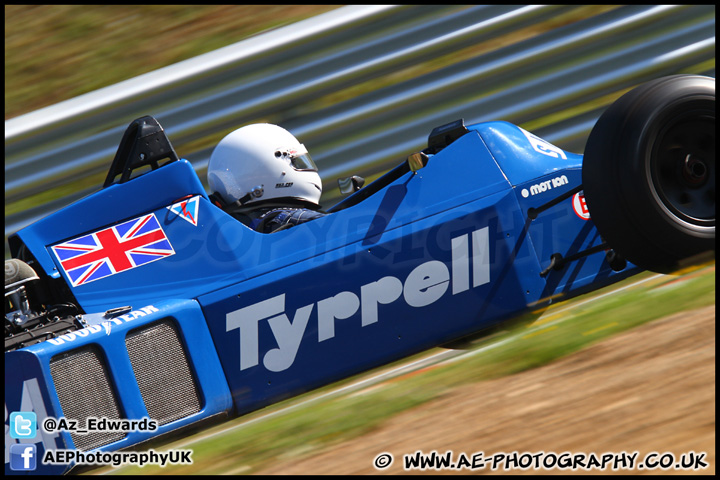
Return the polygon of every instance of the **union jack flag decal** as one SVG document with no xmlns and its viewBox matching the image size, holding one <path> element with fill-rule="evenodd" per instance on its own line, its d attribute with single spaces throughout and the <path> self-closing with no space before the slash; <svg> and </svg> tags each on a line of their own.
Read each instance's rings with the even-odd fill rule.
<svg viewBox="0 0 720 480">
<path fill-rule="evenodd" d="M 70 280 L 73 287 L 78 286 L 138 267 L 175 254 L 173 248 L 154 214 L 149 214 L 112 227 L 100 230 L 51 247 L 58 259 L 62 268 Z"/>
</svg>

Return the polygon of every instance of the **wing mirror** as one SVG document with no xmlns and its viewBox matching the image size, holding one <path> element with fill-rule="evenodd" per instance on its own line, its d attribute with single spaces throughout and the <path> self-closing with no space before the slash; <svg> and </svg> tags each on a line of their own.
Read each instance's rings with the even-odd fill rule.
<svg viewBox="0 0 720 480">
<path fill-rule="evenodd" d="M 361 189 L 365 182 L 365 179 L 362 177 L 354 175 L 349 177 L 343 178 L 338 179 L 338 184 L 341 194 L 346 195 L 356 192 Z"/>
<path fill-rule="evenodd" d="M 352 176 L 338 179 L 338 184 L 340 191 L 343 195 L 351 194 L 361 189 L 364 184 L 365 180 L 363 177 L 354 175 Z M 429 158 L 427 154 L 420 152 L 414 153 L 407 157 L 406 162 L 407 168 L 411 171 L 416 172 L 427 165 Z"/>
<path fill-rule="evenodd" d="M 419 152 L 418 153 L 414 153 L 409 156 L 406 161 L 408 166 L 411 171 L 416 172 L 426 166 L 429 158 L 425 153 Z"/>
</svg>

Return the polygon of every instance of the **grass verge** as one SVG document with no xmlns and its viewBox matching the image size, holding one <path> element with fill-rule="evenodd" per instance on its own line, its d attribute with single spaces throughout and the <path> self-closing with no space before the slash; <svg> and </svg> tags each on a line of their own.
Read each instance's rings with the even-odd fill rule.
<svg viewBox="0 0 720 480">
<path fill-rule="evenodd" d="M 5 120 L 157 69 L 240 41 L 248 37 L 335 9 L 339 5 L 5 5 Z"/>
</svg>

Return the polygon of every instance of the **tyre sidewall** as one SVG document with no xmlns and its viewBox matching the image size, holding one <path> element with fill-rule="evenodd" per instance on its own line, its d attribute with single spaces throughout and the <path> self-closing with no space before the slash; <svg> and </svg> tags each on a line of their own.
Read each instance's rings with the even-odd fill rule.
<svg viewBox="0 0 720 480">
<path fill-rule="evenodd" d="M 666 272 L 673 269 L 679 260 L 714 248 L 714 226 L 693 224 L 671 210 L 663 201 L 654 177 L 653 159 L 662 136 L 672 126 L 699 115 L 711 116 L 714 123 L 714 81 L 705 77 L 689 76 L 673 76 L 650 82 L 629 92 L 613 104 L 599 119 L 588 139 L 583 169 L 583 183 L 589 211 L 600 233 L 616 251 L 632 262 L 646 269 Z"/>
</svg>

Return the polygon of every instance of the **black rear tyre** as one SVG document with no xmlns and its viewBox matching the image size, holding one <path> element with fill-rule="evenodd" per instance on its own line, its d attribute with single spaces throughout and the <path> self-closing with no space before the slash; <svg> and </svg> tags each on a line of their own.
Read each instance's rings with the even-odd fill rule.
<svg viewBox="0 0 720 480">
<path fill-rule="evenodd" d="M 652 81 L 634 89 L 621 97 L 604 112 L 590 133 L 585 151 L 582 172 L 584 193 L 590 214 L 600 234 L 614 250 L 629 261 L 645 269 L 665 273 L 675 270 L 683 261 L 714 250 L 715 226 L 715 80 L 706 76 L 677 75 Z"/>
</svg>

